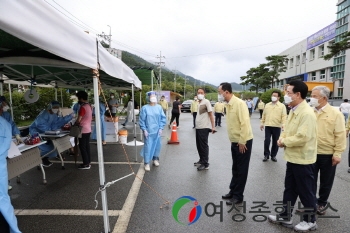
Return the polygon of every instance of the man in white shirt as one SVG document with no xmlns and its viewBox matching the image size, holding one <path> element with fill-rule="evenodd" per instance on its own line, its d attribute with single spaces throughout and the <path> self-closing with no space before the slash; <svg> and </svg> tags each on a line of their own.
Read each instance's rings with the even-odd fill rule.
<svg viewBox="0 0 350 233">
<path fill-rule="evenodd" d="M 339 110 L 343 113 L 345 120 L 345 124 L 347 121 L 350 110 L 350 103 L 348 103 L 348 99 L 344 99 L 344 101 L 340 106 Z"/>
</svg>

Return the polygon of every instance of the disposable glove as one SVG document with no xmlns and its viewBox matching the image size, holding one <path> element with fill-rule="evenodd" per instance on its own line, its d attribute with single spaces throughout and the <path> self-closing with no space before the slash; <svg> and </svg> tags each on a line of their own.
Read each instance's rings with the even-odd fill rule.
<svg viewBox="0 0 350 233">
<path fill-rule="evenodd" d="M 164 130 L 160 129 L 159 128 L 158 135 L 161 136 L 162 135 L 162 131 Z"/>
<path fill-rule="evenodd" d="M 148 138 L 149 133 L 145 130 L 144 129 L 144 134 L 145 138 Z"/>
<path fill-rule="evenodd" d="M 21 142 L 22 144 L 23 142 L 20 135 L 18 134 L 14 137 L 16 137 L 17 141 L 20 145 Z"/>
</svg>

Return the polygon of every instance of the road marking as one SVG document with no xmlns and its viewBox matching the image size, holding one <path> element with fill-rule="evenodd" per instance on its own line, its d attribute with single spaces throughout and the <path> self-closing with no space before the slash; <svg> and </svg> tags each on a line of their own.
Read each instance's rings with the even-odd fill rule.
<svg viewBox="0 0 350 233">
<path fill-rule="evenodd" d="M 21 210 L 19 209 L 15 209 L 15 215 L 19 216 L 38 215 L 63 215 L 67 216 L 71 215 L 76 216 L 103 216 L 103 211 L 101 210 L 86 210 L 66 209 L 25 209 Z M 120 212 L 120 210 L 109 210 L 108 213 L 109 216 L 119 216 Z"/>
<path fill-rule="evenodd" d="M 137 174 L 138 177 L 136 177 L 130 190 L 126 200 L 121 211 L 120 211 L 118 219 L 116 224 L 112 232 L 113 233 L 122 233 L 126 232 L 136 201 L 142 182 L 145 173 L 144 166 L 140 166 L 140 167 Z"/>
<path fill-rule="evenodd" d="M 127 162 L 104 162 L 104 164 L 109 165 L 128 165 L 129 163 Z M 131 163 L 129 164 L 136 165 L 134 164 L 138 165 L 140 165 L 143 163 L 141 162 L 129 162 Z M 73 161 L 64 161 L 65 164 L 75 164 L 75 162 Z M 49 161 L 53 163 L 57 163 L 61 164 L 61 161 Z M 91 162 L 91 164 L 98 164 L 98 162 Z"/>
</svg>

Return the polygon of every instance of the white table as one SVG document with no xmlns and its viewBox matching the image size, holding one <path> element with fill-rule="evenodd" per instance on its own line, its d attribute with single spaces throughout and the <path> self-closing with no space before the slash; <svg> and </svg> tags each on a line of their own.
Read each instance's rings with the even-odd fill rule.
<svg viewBox="0 0 350 233">
<path fill-rule="evenodd" d="M 64 165 L 64 161 L 61 155 L 61 153 L 65 151 L 70 149 L 72 146 L 70 140 L 71 136 L 70 138 L 69 133 L 62 133 L 60 134 L 54 135 L 40 134 L 40 138 L 41 137 L 45 139 L 50 140 L 52 141 L 54 146 L 54 150 L 57 150 L 59 157 L 61 161 L 62 168 L 63 170 L 65 169 Z M 52 153 L 52 151 L 48 153 L 48 154 Z M 45 157 L 46 155 L 42 156 Z"/>
<path fill-rule="evenodd" d="M 17 177 L 17 183 L 20 183 L 20 175 L 25 172 L 39 165 L 41 169 L 43 176 L 43 183 L 45 184 L 47 183 L 46 178 L 45 172 L 42 165 L 42 160 L 40 155 L 40 151 L 38 147 L 39 146 L 46 143 L 46 141 L 44 141 L 33 145 L 26 145 L 19 147 L 19 151 L 20 151 L 22 155 L 17 156 L 7 160 L 8 172 L 8 178 L 9 180 L 15 177 Z"/>
</svg>

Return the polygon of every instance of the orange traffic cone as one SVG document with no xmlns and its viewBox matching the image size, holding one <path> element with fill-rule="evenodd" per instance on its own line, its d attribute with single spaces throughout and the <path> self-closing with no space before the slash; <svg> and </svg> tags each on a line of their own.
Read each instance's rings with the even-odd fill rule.
<svg viewBox="0 0 350 233">
<path fill-rule="evenodd" d="M 177 127 L 175 122 L 174 122 L 172 127 L 172 131 L 170 141 L 169 139 L 168 144 L 178 144 L 180 143 L 178 139 L 177 132 Z"/>
</svg>

